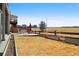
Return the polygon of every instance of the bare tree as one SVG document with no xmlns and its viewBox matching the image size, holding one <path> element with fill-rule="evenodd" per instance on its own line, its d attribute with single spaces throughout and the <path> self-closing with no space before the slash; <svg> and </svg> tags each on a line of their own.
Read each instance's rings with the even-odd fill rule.
<svg viewBox="0 0 79 59">
<path fill-rule="evenodd" d="M 39 25 L 40 30 L 43 31 L 45 30 L 47 25 L 46 24 L 44 21 L 41 21 Z"/>
</svg>

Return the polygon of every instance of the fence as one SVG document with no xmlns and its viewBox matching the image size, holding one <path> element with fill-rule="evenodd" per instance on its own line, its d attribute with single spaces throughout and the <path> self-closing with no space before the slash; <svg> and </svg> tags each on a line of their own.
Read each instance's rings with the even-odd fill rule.
<svg viewBox="0 0 79 59">
<path fill-rule="evenodd" d="M 48 34 L 42 34 L 42 32 L 38 31 L 35 31 L 35 33 L 36 33 L 40 32 L 39 36 L 40 35 L 42 37 L 48 38 L 49 39 L 56 40 L 67 43 L 77 45 L 79 45 L 79 34 L 78 36 L 79 33 L 75 33 L 67 32 L 55 32 L 57 31 L 51 32 L 45 32 L 48 33 L 52 33 L 50 35 Z"/>
</svg>

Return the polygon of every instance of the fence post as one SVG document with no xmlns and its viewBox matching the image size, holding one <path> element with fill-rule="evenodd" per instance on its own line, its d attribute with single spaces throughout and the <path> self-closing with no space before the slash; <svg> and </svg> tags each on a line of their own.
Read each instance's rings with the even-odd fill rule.
<svg viewBox="0 0 79 59">
<path fill-rule="evenodd" d="M 54 32 L 55 36 L 57 36 L 56 29 Z"/>
<path fill-rule="evenodd" d="M 40 31 L 38 31 L 39 33 L 40 35 Z"/>
</svg>

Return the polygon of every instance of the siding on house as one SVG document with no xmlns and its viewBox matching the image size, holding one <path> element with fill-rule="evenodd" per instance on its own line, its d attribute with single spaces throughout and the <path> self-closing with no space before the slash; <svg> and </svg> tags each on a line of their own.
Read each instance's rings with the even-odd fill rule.
<svg viewBox="0 0 79 59">
<path fill-rule="evenodd" d="M 2 30 L 1 19 L 1 8 L 0 11 L 0 43 L 2 39 L 1 37 L 2 35 Z"/>
<path fill-rule="evenodd" d="M 4 3 L 0 3 L 0 7 L 1 13 L 2 11 L 0 18 L 1 16 L 1 19 L 2 31 L 1 30 L 2 34 L 2 40 L 4 41 L 5 40 L 4 36 L 6 35 L 4 34 L 9 34 L 10 30 L 9 28 L 10 26 L 9 27 L 10 21 L 10 13 L 8 9 L 8 4 Z"/>
<path fill-rule="evenodd" d="M 11 14 L 10 11 L 8 10 L 8 4 L 7 3 L 0 3 L 0 10 L 1 10 L 1 13 L 0 13 L 0 56 L 4 54 L 4 55 L 13 55 L 14 54 L 13 52 L 14 52 L 14 49 L 13 48 L 15 47 L 13 45 L 15 44 L 11 42 L 15 42 L 11 40 L 11 34 L 9 34 L 10 33 L 10 19 L 11 19 Z M 1 27 L 2 27 L 2 30 L 1 30 Z M 6 52 L 4 53 L 4 51 Z M 2 39 L 1 39 L 2 36 Z M 8 44 L 8 43 L 10 43 Z M 11 52 L 9 53 L 9 52 Z M 9 34 L 9 35 L 8 34 Z M 13 44 L 13 45 L 12 44 Z"/>
</svg>

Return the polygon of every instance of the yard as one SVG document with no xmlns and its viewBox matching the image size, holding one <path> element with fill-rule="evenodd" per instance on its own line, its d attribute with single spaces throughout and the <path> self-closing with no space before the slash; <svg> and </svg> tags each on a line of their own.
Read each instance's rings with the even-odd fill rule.
<svg viewBox="0 0 79 59">
<path fill-rule="evenodd" d="M 37 36 L 26 36 L 16 35 L 15 38 L 16 47 L 18 56 L 79 56 L 79 46 L 77 46 L 69 44 L 63 43 L 58 41 L 52 40 Z"/>
<path fill-rule="evenodd" d="M 47 33 L 48 31 L 53 32 L 56 30 L 58 32 L 66 32 L 75 33 L 79 33 L 79 28 L 67 28 L 55 27 L 50 27 L 46 28 Z M 41 29 L 37 28 L 32 28 L 33 31 L 37 30 L 37 31 Z"/>
</svg>

